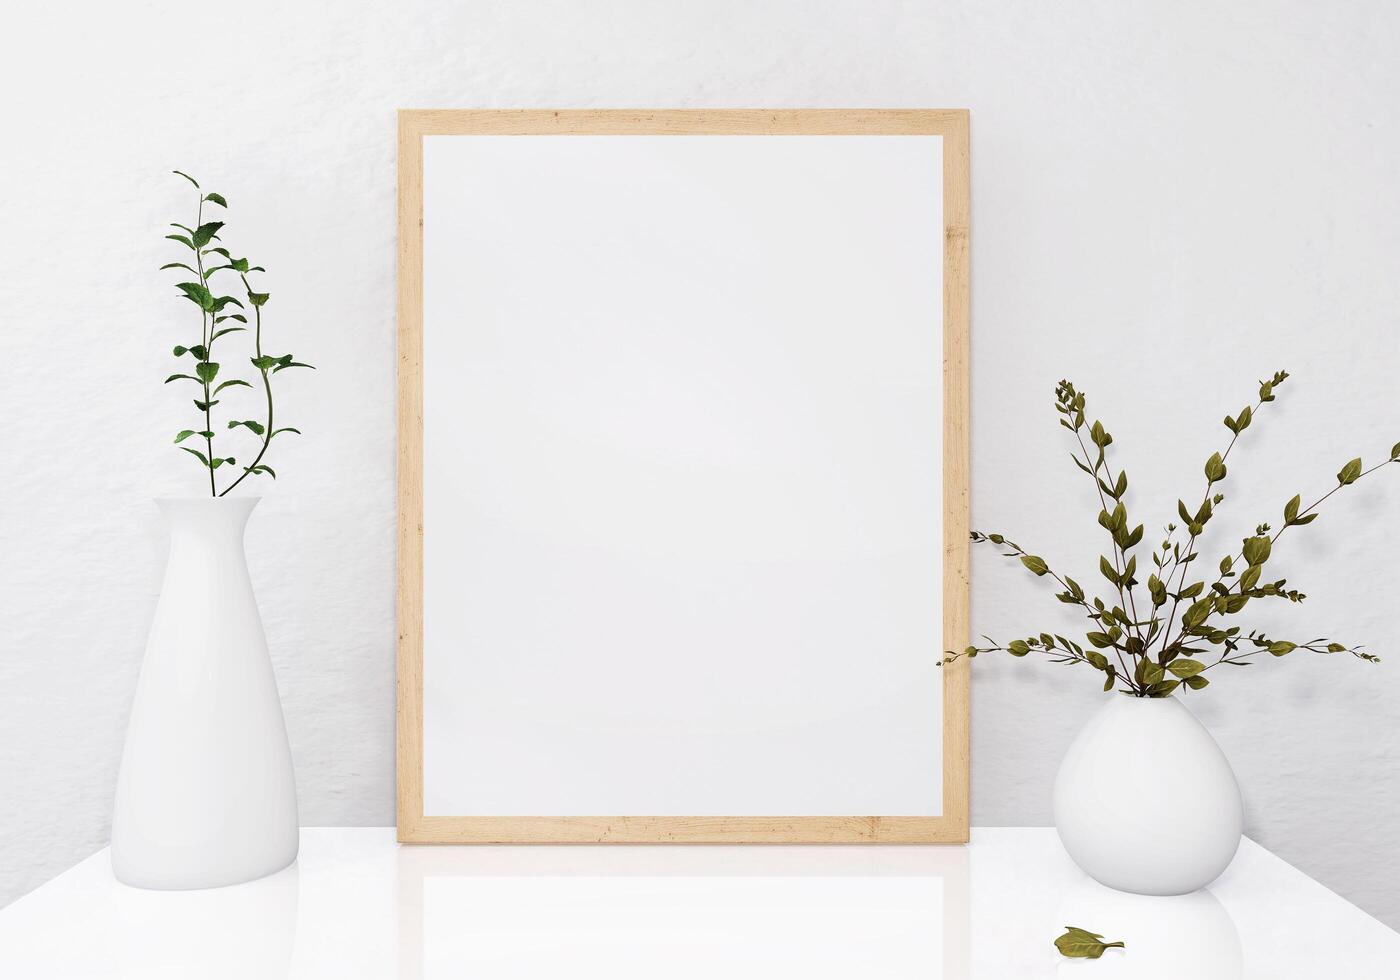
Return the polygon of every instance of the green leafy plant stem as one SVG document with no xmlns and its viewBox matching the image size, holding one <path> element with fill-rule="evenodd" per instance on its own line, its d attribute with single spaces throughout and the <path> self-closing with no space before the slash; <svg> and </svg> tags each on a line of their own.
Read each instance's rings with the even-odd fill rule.
<svg viewBox="0 0 1400 980">
<path fill-rule="evenodd" d="M 1126 550 L 1120 546 L 1117 538 L 1113 536 L 1113 546 L 1114 568 L 1120 577 L 1117 587 L 1120 599 L 1124 607 L 1131 610 L 1134 627 L 1141 639 L 1141 633 L 1136 624 L 1139 620 L 1134 597 L 1130 587 L 1125 590 L 1124 573 L 1127 562 Z M 1099 463 L 1094 463 L 1091 459 L 1081 433 L 1076 429 L 1074 433 L 1081 450 L 1085 456 L 1085 462 L 1091 465 L 1091 475 L 1094 479 L 1099 500 L 1104 511 L 1110 511 L 1103 488 L 1098 485 L 1097 469 L 1106 460 L 1106 449 L 1101 446 L 1099 450 Z"/>
<path fill-rule="evenodd" d="M 1074 603 L 1082 607 L 1092 619 L 1100 619 L 1100 613 L 1083 597 L 1082 592 L 1037 556 L 1029 555 L 1019 544 L 1001 536 L 999 541 L 983 535 L 974 534 L 974 540 L 997 544 L 1012 549 L 1006 556 L 1022 558 L 1022 563 L 1039 562 L 1044 571 L 1058 582 L 1065 591 L 1062 595 L 1070 597 Z M 1136 692 L 1139 688 L 1133 679 L 1133 672 L 1127 667 L 1126 652 L 1121 645 L 1115 642 L 1111 646 L 1119 667 L 1118 677 L 1123 680 Z M 1042 649 L 1048 653 L 1057 653 L 1061 656 L 1080 662 L 1092 663 L 1087 657 L 1062 642 L 1058 651 L 1053 644 L 1038 648 L 1032 645 L 1031 649 Z M 989 648 L 980 648 L 978 652 L 994 652 L 1006 650 L 989 637 L 984 637 L 993 646 Z"/>
<path fill-rule="evenodd" d="M 1079 443 L 1079 448 L 1084 454 L 1084 462 L 1092 464 L 1093 488 L 1099 493 L 1099 505 L 1106 511 L 1111 509 L 1102 488 L 1099 484 L 1099 478 L 1096 474 L 1099 465 L 1106 461 L 1107 453 L 1105 448 L 1099 446 L 1099 461 L 1098 466 L 1089 459 L 1089 449 L 1084 443 L 1084 435 L 1075 430 L 1074 437 Z M 1119 540 L 1113 538 L 1113 570 L 1122 575 L 1127 563 L 1127 552 L 1119 544 Z M 1125 608 L 1133 610 L 1133 619 L 1138 620 L 1137 610 L 1131 589 L 1124 591 L 1123 584 L 1120 579 L 1119 586 L 1119 600 Z"/>
<path fill-rule="evenodd" d="M 1199 532 L 1188 532 L 1189 536 L 1184 553 L 1185 560 L 1178 556 L 1171 570 L 1165 578 L 1169 584 L 1172 575 L 1178 573 L 1177 590 L 1163 633 L 1169 639 L 1180 601 L 1180 591 L 1184 588 L 1188 565 L 1194 557 L 1192 550 L 1199 536 Z M 1243 428 L 1233 430 L 1232 438 L 1220 456 L 1222 467 L 1227 460 Z M 1201 505 L 1203 507 L 1212 499 L 1212 491 L 1219 480 L 1209 476 Z M 1257 414 L 1265 402 L 1263 396 L 1253 407 L 1251 415 Z"/>
<path fill-rule="evenodd" d="M 1271 548 L 1289 527 L 1294 526 L 1299 518 L 1305 518 L 1314 513 L 1319 506 L 1344 487 L 1362 479 L 1390 464 L 1397 461 L 1391 457 L 1359 473 L 1353 480 L 1346 483 L 1340 483 L 1324 494 L 1305 509 L 1299 512 L 1294 520 L 1286 521 L 1269 539 Z M 1248 594 L 1241 580 L 1228 588 L 1222 594 L 1226 596 Z M 1169 639 L 1165 646 L 1169 648 L 1175 643 L 1184 642 L 1186 634 L 1182 633 L 1174 640 Z M 1231 561 L 1232 566 L 1243 560 L 1244 553 L 1242 549 Z M 1202 622 L 1207 622 L 1219 613 L 1213 608 Z M 1225 586 L 1223 574 L 1216 579 L 1216 586 Z M 1314 649 L 1310 644 L 1298 644 L 1299 649 Z M 1239 592 L 1233 591 L 1239 586 Z"/>
<path fill-rule="evenodd" d="M 1299 649 L 1323 655 L 1343 653 L 1374 664 L 1380 659 L 1362 648 L 1323 638 L 1303 642 L 1272 637 L 1259 630 L 1214 622 L 1241 614 L 1256 599 L 1281 598 L 1297 604 L 1308 597 L 1282 579 L 1263 581 L 1262 576 L 1285 529 L 1314 522 L 1322 505 L 1340 490 L 1400 460 L 1400 442 L 1379 462 L 1365 469 L 1361 458 L 1350 459 L 1336 475 L 1336 484 L 1304 509 L 1297 493 L 1283 505 L 1281 526 L 1259 523 L 1236 554 L 1228 552 L 1219 563 L 1219 577 L 1189 574 L 1202 533 L 1225 496 L 1217 491 L 1229 473 L 1226 464 L 1241 433 L 1290 375 L 1280 370 L 1259 383 L 1259 398 L 1223 422 L 1233 435 L 1221 452 L 1213 453 L 1204 466 L 1206 490 L 1194 512 L 1180 499 L 1176 507 L 1185 528 L 1180 539 L 1175 538 L 1176 523 L 1166 524 L 1166 537 L 1150 556 L 1155 570 L 1144 583 L 1152 611 L 1135 602 L 1137 556 L 1133 550 L 1143 537 L 1143 525 L 1130 526 L 1126 501 L 1128 475 L 1109 466 L 1105 449 L 1115 441 L 1101 421 L 1085 419 L 1086 397 L 1068 381 L 1060 381 L 1055 392 L 1060 425 L 1072 432 L 1077 446 L 1070 458 L 1096 484 L 1100 508 L 1097 522 L 1111 534 L 1114 548 L 1099 555 L 1099 572 L 1115 587 L 1110 600 L 1088 593 L 1074 580 L 999 532 L 970 531 L 971 541 L 999 546 L 1003 557 L 1014 559 L 1035 577 L 1056 581 L 1062 590 L 1054 598 L 1082 610 L 1093 624 L 1083 635 L 1083 644 L 1053 631 L 1036 633 L 1002 643 L 985 636 L 986 645 L 946 651 L 939 665 L 996 651 L 1021 659 L 1033 652 L 1045 654 L 1052 662 L 1069 665 L 1086 664 L 1102 676 L 1102 688 L 1146 698 L 1167 698 L 1178 690 L 1201 691 L 1212 682 L 1204 675 L 1218 665 L 1248 666 L 1262 651 L 1279 658 Z"/>
<path fill-rule="evenodd" d="M 1288 528 L 1299 523 L 1299 519 L 1307 517 L 1315 512 L 1317 508 L 1334 494 L 1345 487 L 1364 478 L 1390 464 L 1397 462 L 1396 458 L 1392 457 L 1360 472 L 1353 480 L 1346 483 L 1340 483 L 1297 514 L 1297 518 L 1288 521 L 1274 533 L 1270 539 L 1270 544 L 1275 543 Z M 1237 563 L 1243 556 L 1243 551 L 1233 559 Z"/>
<path fill-rule="evenodd" d="M 1347 647 L 1339 643 L 1329 641 L 1325 638 L 1319 638 L 1303 643 L 1295 644 L 1285 643 L 1289 653 L 1296 649 L 1327 655 L 1337 653 L 1346 653 L 1363 660 L 1374 661 L 1378 659 L 1365 652 L 1361 646 Z M 1277 641 L 1271 642 L 1265 637 L 1261 635 L 1253 639 L 1256 645 L 1255 649 L 1242 653 L 1233 653 L 1228 651 L 1220 656 L 1215 662 L 1204 667 L 1200 672 L 1202 674 L 1222 664 L 1231 665 L 1248 665 L 1249 658 L 1268 651 L 1277 657 L 1285 654 L 1275 653 L 1269 648 L 1277 646 Z"/>
<path fill-rule="evenodd" d="M 212 446 L 212 409 L 210 388 L 208 374 L 199 372 L 201 376 L 204 410 L 204 426 L 207 457 L 211 462 L 215 458 Z M 208 363 L 212 355 L 210 335 L 210 326 L 213 314 L 201 308 L 201 345 L 205 355 L 202 363 Z M 194 252 L 198 275 L 201 283 L 208 285 L 204 266 L 202 248 L 195 247 Z M 195 229 L 201 228 L 202 223 L 202 211 L 205 198 L 203 190 L 195 186 L 199 201 Z M 218 496 L 213 466 L 207 466 L 209 478 L 210 497 Z"/>
<path fill-rule="evenodd" d="M 245 468 L 242 474 L 227 487 L 220 495 L 226 495 L 251 474 L 258 467 L 267 451 L 275 431 L 273 427 L 274 419 L 274 403 L 268 367 L 259 368 L 265 392 L 266 402 L 266 420 L 262 444 L 251 465 Z M 261 347 L 261 304 L 253 304 L 255 323 L 254 329 L 255 355 L 259 361 L 264 355 Z M 253 292 L 245 274 L 240 274 L 246 292 L 251 296 Z"/>
</svg>

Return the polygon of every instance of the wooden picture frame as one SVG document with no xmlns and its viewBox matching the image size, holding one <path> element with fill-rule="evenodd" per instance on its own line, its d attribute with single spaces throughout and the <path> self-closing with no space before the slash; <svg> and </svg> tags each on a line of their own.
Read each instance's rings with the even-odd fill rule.
<svg viewBox="0 0 1400 980">
<path fill-rule="evenodd" d="M 964 647 L 969 629 L 969 123 L 967 110 L 890 110 L 401 110 L 398 119 L 398 349 L 397 827 L 399 841 L 450 843 L 637 842 L 868 842 L 923 843 L 967 841 L 969 824 L 969 679 L 966 659 L 942 668 L 942 804 L 936 816 L 841 815 L 837 816 L 458 815 L 424 814 L 424 418 L 423 399 L 424 261 L 424 139 L 433 136 L 587 135 L 592 136 L 937 136 L 942 138 L 943 488 L 942 650 Z"/>
</svg>

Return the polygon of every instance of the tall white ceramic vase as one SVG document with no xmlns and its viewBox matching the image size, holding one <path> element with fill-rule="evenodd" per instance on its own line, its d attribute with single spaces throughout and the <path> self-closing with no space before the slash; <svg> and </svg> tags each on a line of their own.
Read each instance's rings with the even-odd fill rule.
<svg viewBox="0 0 1400 980">
<path fill-rule="evenodd" d="M 1069 855 L 1087 874 L 1113 889 L 1147 895 L 1183 895 L 1208 885 L 1230 864 L 1242 838 L 1243 804 L 1237 781 L 1220 747 L 1189 710 L 1174 697 L 1154 699 L 1115 695 L 1095 714 L 1073 742 L 1058 771 L 1053 793 L 1056 828 Z"/>
<path fill-rule="evenodd" d="M 113 820 L 111 855 L 115 876 L 129 885 L 161 889 L 206 888 L 251 880 L 284 868 L 297 857 L 298 819 L 292 764 L 278 692 L 244 554 L 243 531 L 258 498 L 205 498 L 159 500 L 170 530 L 169 557 L 133 705 L 118 783 Z"/>
</svg>

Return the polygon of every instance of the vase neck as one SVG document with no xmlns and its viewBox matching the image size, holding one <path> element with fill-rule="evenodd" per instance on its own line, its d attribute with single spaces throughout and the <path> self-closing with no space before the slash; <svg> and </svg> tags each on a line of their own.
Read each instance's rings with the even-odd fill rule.
<svg viewBox="0 0 1400 980">
<path fill-rule="evenodd" d="M 201 497 L 197 498 L 160 498 L 157 503 L 165 518 L 173 539 L 201 539 L 211 541 L 241 541 L 248 518 L 259 501 L 259 497 Z"/>
<path fill-rule="evenodd" d="M 1173 694 L 1162 698 L 1155 698 L 1121 695 L 1113 697 L 1106 707 L 1112 711 L 1117 712 L 1166 714 L 1187 709 Z"/>
</svg>

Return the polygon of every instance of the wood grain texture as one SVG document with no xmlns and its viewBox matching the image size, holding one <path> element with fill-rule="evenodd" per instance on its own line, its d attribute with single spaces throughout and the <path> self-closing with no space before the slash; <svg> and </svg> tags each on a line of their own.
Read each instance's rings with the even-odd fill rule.
<svg viewBox="0 0 1400 980">
<path fill-rule="evenodd" d="M 958 650 L 967 643 L 970 627 L 970 262 L 970 138 L 968 113 L 959 111 L 942 129 L 944 153 L 944 498 L 943 503 L 944 571 L 943 649 Z M 943 668 L 943 813 L 948 833 L 959 841 L 969 840 L 970 722 L 970 659 L 962 658 Z"/>
<path fill-rule="evenodd" d="M 965 136 L 967 128 L 967 110 L 800 109 L 796 110 L 728 109 L 660 110 L 467 110 L 400 110 L 400 120 L 422 136 L 441 135 L 950 135 L 960 128 Z"/>
<path fill-rule="evenodd" d="M 396 811 L 399 840 L 411 840 L 423 812 L 423 605 L 422 346 L 422 205 L 423 183 L 421 134 L 412 115 L 400 113 L 398 125 L 398 186 L 397 489 L 398 495 L 397 584 Z"/>
<path fill-rule="evenodd" d="M 714 843 L 967 842 L 969 831 L 969 662 L 959 659 L 943 673 L 943 813 L 937 817 L 885 816 L 426 816 L 423 811 L 423 476 L 422 472 L 423 136 L 436 135 L 936 135 L 943 137 L 944 217 L 944 542 L 943 649 L 960 649 L 967 641 L 969 620 L 970 428 L 969 120 L 967 110 L 401 110 L 399 114 L 398 231 L 398 535 L 397 824 L 399 841 L 429 843 Z"/>
<path fill-rule="evenodd" d="M 433 816 L 420 816 L 408 834 L 401 824 L 398 837 L 403 842 L 446 843 L 839 843 L 863 842 L 892 843 L 965 842 L 966 836 L 942 817 L 706 816 Z"/>
</svg>

